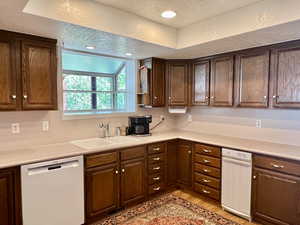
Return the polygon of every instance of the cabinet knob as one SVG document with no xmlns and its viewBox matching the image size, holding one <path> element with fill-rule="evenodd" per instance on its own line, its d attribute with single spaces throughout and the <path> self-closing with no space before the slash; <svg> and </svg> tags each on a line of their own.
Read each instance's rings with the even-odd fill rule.
<svg viewBox="0 0 300 225">
<path fill-rule="evenodd" d="M 16 95 L 12 95 L 11 97 L 12 99 L 16 99 Z"/>
<path fill-rule="evenodd" d="M 256 178 L 255 174 L 253 177 L 253 180 L 257 179 Z"/>
<path fill-rule="evenodd" d="M 125 171 L 124 167 L 121 171 L 122 171 L 123 174 Z"/>
<path fill-rule="evenodd" d="M 117 170 L 116 169 L 115 174 L 118 174 L 120 172 Z"/>
<path fill-rule="evenodd" d="M 205 96 L 205 99 L 209 99 L 209 97 L 207 96 Z"/>
<path fill-rule="evenodd" d="M 274 95 L 273 98 L 274 99 L 275 99 L 279 96 Z"/>
<path fill-rule="evenodd" d="M 214 99 L 216 97 L 212 96 L 211 95 L 211 99 Z"/>
<path fill-rule="evenodd" d="M 154 99 L 158 99 L 158 97 L 156 96 L 154 96 Z"/>
<path fill-rule="evenodd" d="M 23 95 L 23 98 L 26 99 L 29 97 L 27 95 Z"/>
<path fill-rule="evenodd" d="M 267 99 L 267 96 L 262 97 L 265 99 Z"/>
<path fill-rule="evenodd" d="M 189 149 L 188 154 L 191 154 L 193 152 L 190 150 Z"/>
<path fill-rule="evenodd" d="M 169 97 L 169 100 L 171 100 L 171 97 Z"/>
</svg>

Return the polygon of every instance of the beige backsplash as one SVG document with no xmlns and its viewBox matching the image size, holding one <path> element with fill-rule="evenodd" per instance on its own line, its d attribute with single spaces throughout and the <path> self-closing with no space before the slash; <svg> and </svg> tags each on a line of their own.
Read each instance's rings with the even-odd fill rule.
<svg viewBox="0 0 300 225">
<path fill-rule="evenodd" d="M 137 114 L 142 115 L 149 114 L 153 114 L 153 125 L 158 121 L 161 115 L 165 116 L 166 120 L 163 124 L 153 131 L 153 133 L 175 129 L 181 129 L 212 134 L 229 136 L 287 144 L 300 146 L 300 114 L 298 110 L 273 110 L 251 109 L 232 109 L 224 108 L 192 107 L 186 115 L 170 115 L 165 108 L 144 110 L 139 109 Z M 108 122 L 114 127 L 128 124 L 128 116 L 116 117 L 108 117 L 96 119 L 70 120 L 62 120 L 62 113 L 59 111 L 33 111 L 29 112 L 0 112 L 0 141 L 1 145 L 0 150 L 3 151 L 21 147 L 28 147 L 35 145 L 48 144 L 86 138 L 96 137 L 98 134 L 96 126 L 96 122 Z M 11 134 L 11 123 L 20 123 L 21 130 L 21 134 Z M 42 132 L 42 121 L 46 120 L 50 122 L 50 128 L 48 132 Z M 262 120 L 262 128 L 256 128 L 255 123 L 257 119 Z M 188 114 L 192 114 L 193 122 L 188 122 Z"/>
</svg>

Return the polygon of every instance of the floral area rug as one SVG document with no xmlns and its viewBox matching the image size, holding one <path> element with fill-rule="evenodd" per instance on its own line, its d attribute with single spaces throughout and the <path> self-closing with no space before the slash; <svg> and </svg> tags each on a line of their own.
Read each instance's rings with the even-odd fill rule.
<svg viewBox="0 0 300 225">
<path fill-rule="evenodd" d="M 160 197 L 146 202 L 113 215 L 108 217 L 103 220 L 93 224 L 94 225 L 240 225 L 219 215 L 204 208 L 174 195 L 170 194 L 167 194 Z"/>
</svg>

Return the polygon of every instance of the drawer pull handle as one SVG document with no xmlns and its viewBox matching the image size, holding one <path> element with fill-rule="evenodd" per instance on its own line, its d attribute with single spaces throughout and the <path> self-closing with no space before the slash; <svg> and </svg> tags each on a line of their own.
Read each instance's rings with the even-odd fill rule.
<svg viewBox="0 0 300 225">
<path fill-rule="evenodd" d="M 17 98 L 16 95 L 12 95 L 11 98 L 14 100 Z"/>
<path fill-rule="evenodd" d="M 280 168 L 281 169 L 285 167 L 283 165 L 279 165 L 271 163 L 271 166 L 275 168 Z"/>
<path fill-rule="evenodd" d="M 205 159 L 202 161 L 206 164 L 211 162 L 210 161 Z"/>
<path fill-rule="evenodd" d="M 202 182 L 206 183 L 210 183 L 211 181 L 206 179 L 202 179 Z"/>
<path fill-rule="evenodd" d="M 203 169 L 204 172 L 207 173 L 211 172 L 211 171 L 207 169 Z"/>
<path fill-rule="evenodd" d="M 157 187 L 152 189 L 155 191 L 159 191 L 160 189 L 160 187 Z"/>
<path fill-rule="evenodd" d="M 204 149 L 203 152 L 207 153 L 211 153 L 213 151 L 206 149 Z"/>
<path fill-rule="evenodd" d="M 152 159 L 155 161 L 159 161 L 160 159 L 160 157 L 157 157 Z"/>
<path fill-rule="evenodd" d="M 117 170 L 116 169 L 115 174 L 118 174 L 120 172 Z"/>
<path fill-rule="evenodd" d="M 123 174 L 125 171 L 124 167 L 121 171 Z"/>
<path fill-rule="evenodd" d="M 210 191 L 204 190 L 203 188 L 202 192 L 206 194 L 210 194 Z"/>
<path fill-rule="evenodd" d="M 152 151 L 160 151 L 160 147 L 156 147 L 152 149 L 154 150 Z"/>
<path fill-rule="evenodd" d="M 160 169 L 159 165 L 158 167 L 154 167 L 153 170 L 160 170 Z"/>
<path fill-rule="evenodd" d="M 160 177 L 154 177 L 153 180 L 156 181 L 160 180 Z"/>
</svg>

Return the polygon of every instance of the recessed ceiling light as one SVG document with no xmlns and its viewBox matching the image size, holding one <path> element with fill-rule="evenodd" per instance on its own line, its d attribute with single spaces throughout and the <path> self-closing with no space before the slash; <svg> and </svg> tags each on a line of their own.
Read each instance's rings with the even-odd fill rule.
<svg viewBox="0 0 300 225">
<path fill-rule="evenodd" d="M 131 56 L 132 56 L 132 53 L 127 53 L 124 55 Z"/>
<path fill-rule="evenodd" d="M 169 18 L 167 19 L 174 18 L 176 16 L 176 12 L 175 12 L 171 10 L 167 10 L 167 11 L 162 12 L 161 16 L 164 18 Z"/>
<path fill-rule="evenodd" d="M 86 47 L 86 49 L 93 50 L 97 47 L 96 46 L 92 46 L 88 45 L 84 47 Z"/>
</svg>

